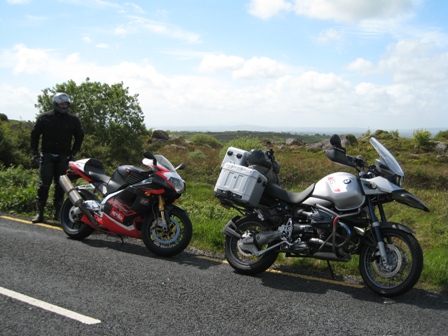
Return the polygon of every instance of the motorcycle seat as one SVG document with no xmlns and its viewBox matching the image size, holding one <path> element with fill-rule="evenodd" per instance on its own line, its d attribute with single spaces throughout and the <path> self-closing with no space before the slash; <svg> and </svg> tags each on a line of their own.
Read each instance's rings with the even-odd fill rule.
<svg viewBox="0 0 448 336">
<path fill-rule="evenodd" d="M 314 190 L 315 184 L 310 185 L 308 188 L 301 192 L 293 192 L 282 189 L 278 184 L 268 183 L 265 189 L 265 193 L 267 193 L 272 196 L 288 203 L 295 204 L 300 204 L 310 196 Z"/>
<path fill-rule="evenodd" d="M 105 174 L 101 174 L 93 172 L 91 172 L 88 174 L 92 179 L 94 181 L 107 183 L 110 179 L 110 177 Z"/>
</svg>

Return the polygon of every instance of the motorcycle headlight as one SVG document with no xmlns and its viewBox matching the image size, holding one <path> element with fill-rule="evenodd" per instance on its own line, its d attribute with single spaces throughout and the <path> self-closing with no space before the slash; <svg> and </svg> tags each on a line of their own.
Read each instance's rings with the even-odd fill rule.
<svg viewBox="0 0 448 336">
<path fill-rule="evenodd" d="M 178 178 L 173 178 L 172 176 L 169 180 L 169 181 L 174 187 L 176 192 L 180 194 L 184 192 L 185 188 L 185 184 L 184 181 Z"/>
<path fill-rule="evenodd" d="M 395 174 L 395 178 L 393 182 L 397 185 L 401 187 L 403 187 L 405 179 L 405 177 L 404 176 L 396 175 Z"/>
</svg>

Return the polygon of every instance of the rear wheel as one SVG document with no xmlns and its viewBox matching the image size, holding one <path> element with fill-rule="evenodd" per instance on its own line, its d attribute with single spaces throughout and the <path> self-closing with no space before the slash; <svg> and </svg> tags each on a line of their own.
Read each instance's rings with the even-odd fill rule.
<svg viewBox="0 0 448 336">
<path fill-rule="evenodd" d="M 423 268 L 423 255 L 422 250 L 417 240 L 413 235 L 400 230 L 390 229 L 382 229 L 381 233 L 385 246 L 388 261 L 385 264 L 381 259 L 377 246 L 364 245 L 360 253 L 359 264 L 360 272 L 365 283 L 371 290 L 383 296 L 389 297 L 398 296 L 410 290 L 418 281 Z"/>
<path fill-rule="evenodd" d="M 151 217 L 145 221 L 142 227 L 142 238 L 144 243 L 149 250 L 155 254 L 165 257 L 170 257 L 181 253 L 188 245 L 191 241 L 193 230 L 191 221 L 186 213 L 181 209 L 174 207 L 169 210 L 169 218 L 167 218 L 166 227 L 159 225 L 161 218 L 157 218 Z"/>
<path fill-rule="evenodd" d="M 81 240 L 91 235 L 95 230 L 94 228 L 80 221 L 82 214 L 76 215 L 74 210 L 78 207 L 74 207 L 73 204 L 68 197 L 63 204 L 61 211 L 61 224 L 64 231 L 71 239 Z M 100 201 L 93 195 L 87 195 L 84 193 L 80 194 L 84 200 L 93 200 Z"/>
<path fill-rule="evenodd" d="M 261 256 L 254 255 L 249 249 L 253 248 L 258 251 L 261 251 L 269 247 L 267 244 L 259 247 L 257 247 L 253 244 L 243 244 L 242 239 L 238 239 L 232 236 L 226 236 L 225 243 L 225 256 L 231 267 L 235 269 L 239 273 L 247 275 L 253 275 L 261 273 L 268 269 L 276 260 L 278 253 L 274 250 L 267 252 Z M 257 219 L 251 218 L 244 218 L 234 223 L 240 232 L 242 232 L 242 237 L 250 240 L 253 237 L 258 233 L 268 231 L 264 224 Z"/>
</svg>

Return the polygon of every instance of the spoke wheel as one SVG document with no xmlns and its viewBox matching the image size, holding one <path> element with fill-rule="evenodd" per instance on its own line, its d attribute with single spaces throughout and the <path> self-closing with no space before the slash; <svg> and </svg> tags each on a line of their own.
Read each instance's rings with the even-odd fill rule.
<svg viewBox="0 0 448 336">
<path fill-rule="evenodd" d="M 78 215 L 74 214 L 75 207 L 68 197 L 64 202 L 61 211 L 61 224 L 64 232 L 72 239 L 81 240 L 91 235 L 95 230 L 94 228 L 80 221 L 82 214 Z M 81 195 L 84 200 L 95 200 L 99 202 L 98 198 L 93 195 L 87 195 L 83 193 Z"/>
<path fill-rule="evenodd" d="M 260 256 L 256 256 L 253 252 L 257 250 L 262 251 L 270 246 L 267 244 L 257 248 L 254 244 L 244 244 L 242 240 L 230 236 L 226 236 L 225 245 L 225 256 L 231 267 L 235 269 L 239 273 L 247 275 L 254 275 L 266 271 L 275 261 L 278 254 L 275 250 L 270 251 Z M 235 223 L 235 224 L 240 232 L 243 232 L 242 237 L 250 239 L 258 233 L 266 231 L 265 225 L 257 219 L 244 218 Z"/>
<path fill-rule="evenodd" d="M 169 257 L 180 253 L 187 247 L 191 240 L 193 230 L 191 221 L 185 212 L 178 208 L 172 208 L 169 213 L 170 215 L 166 227 L 159 225 L 160 218 L 155 219 L 152 216 L 146 220 L 142 227 L 142 238 L 147 248 L 152 252 L 160 256 Z"/>
<path fill-rule="evenodd" d="M 392 229 L 382 229 L 381 233 L 385 246 L 387 257 L 387 263 L 381 260 L 380 254 L 377 246 L 373 247 L 372 246 L 364 245 L 361 251 L 359 262 L 360 272 L 366 285 L 375 292 L 386 297 L 391 297 L 403 294 L 413 288 L 419 279 L 423 268 L 423 254 L 420 245 L 414 236 L 403 231 Z"/>
</svg>

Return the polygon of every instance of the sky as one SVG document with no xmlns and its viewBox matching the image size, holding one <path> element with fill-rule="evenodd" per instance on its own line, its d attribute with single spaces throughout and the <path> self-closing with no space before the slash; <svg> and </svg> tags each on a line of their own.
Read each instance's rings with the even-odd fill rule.
<svg viewBox="0 0 448 336">
<path fill-rule="evenodd" d="M 299 131 L 306 128 L 359 128 L 367 130 L 448 129 L 448 1 L 444 0 L 129 0 L 0 0 L 0 112 L 13 120 L 34 121 L 38 113 L 35 105 L 42 90 L 73 80 L 79 85 L 87 80 L 109 84 L 122 83 L 131 95 L 137 94 L 147 129 L 231 130 L 234 126 L 250 129 Z"/>
</svg>

